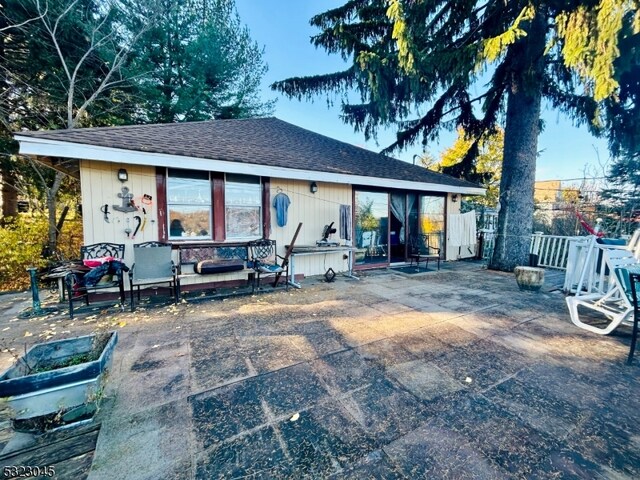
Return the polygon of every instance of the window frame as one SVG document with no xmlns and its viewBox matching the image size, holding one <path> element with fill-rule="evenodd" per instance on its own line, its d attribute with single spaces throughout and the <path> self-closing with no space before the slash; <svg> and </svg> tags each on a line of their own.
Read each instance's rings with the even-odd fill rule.
<svg viewBox="0 0 640 480">
<path fill-rule="evenodd" d="M 234 241 L 254 240 L 257 238 L 262 238 L 264 229 L 264 217 L 263 213 L 264 207 L 262 177 L 251 175 L 224 173 L 224 187 L 225 191 L 224 206 L 225 240 Z M 227 212 L 227 208 L 235 208 L 258 208 L 258 230 L 257 235 L 248 235 L 230 236 L 227 226 L 228 221 Z M 253 183 L 245 182 L 249 185 L 257 185 L 258 189 L 258 200 L 257 204 L 243 204 L 241 203 L 227 204 L 229 196 L 227 194 L 227 186 L 231 183 L 240 184 L 244 182 L 234 182 L 227 179 L 230 175 L 238 177 L 244 177 L 257 179 L 257 183 Z"/>
<path fill-rule="evenodd" d="M 211 172 L 166 167 L 166 190 L 165 194 L 166 200 L 166 222 L 167 240 L 171 242 L 200 241 L 211 241 L 214 237 L 214 209 L 215 199 L 211 187 L 212 183 Z M 172 220 L 170 214 L 172 206 L 181 207 L 201 207 L 208 209 L 208 224 L 207 235 L 183 236 L 171 236 L 171 224 Z M 197 180 L 206 181 L 208 185 L 208 203 L 194 204 L 187 201 L 171 201 L 169 196 L 170 192 L 170 180 L 172 177 L 170 170 L 185 172 L 193 172 L 193 176 L 192 180 Z M 206 176 L 206 179 L 199 179 L 195 178 L 197 175 Z M 181 177 L 173 175 L 173 178 L 184 178 L 188 179 L 188 176 Z"/>
<path fill-rule="evenodd" d="M 268 239 L 271 233 L 270 190 L 270 177 L 251 175 L 247 175 L 258 179 L 260 187 L 260 237 L 253 236 L 247 237 L 233 237 L 227 240 L 226 235 L 226 219 L 225 184 L 226 174 L 222 172 L 195 170 L 195 172 L 208 173 L 209 177 L 211 196 L 211 206 L 210 210 L 211 234 L 207 238 L 199 237 L 170 237 L 169 220 L 168 184 L 170 167 L 156 167 L 156 185 L 157 205 L 158 237 L 160 241 L 179 244 L 198 243 L 234 243 L 262 238 Z M 190 169 L 177 169 L 181 171 Z"/>
</svg>

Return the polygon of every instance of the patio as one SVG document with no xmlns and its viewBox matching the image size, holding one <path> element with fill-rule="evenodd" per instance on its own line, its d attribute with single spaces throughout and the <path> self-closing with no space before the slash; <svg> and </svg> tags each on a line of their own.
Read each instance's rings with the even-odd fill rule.
<svg viewBox="0 0 640 480">
<path fill-rule="evenodd" d="M 338 277 L 334 284 L 307 278 L 303 289 L 218 301 L 208 301 L 128 313 L 81 318 L 71 323 L 66 317 L 12 321 L 6 315 L 0 324 L 5 342 L 21 349 L 26 330 L 35 335 L 47 329 L 69 336 L 101 328 L 119 328 L 120 338 L 104 404 L 97 420 L 101 425 L 89 477 L 97 479 L 126 478 L 328 478 L 637 478 L 640 474 L 639 428 L 636 416 L 640 408 L 639 360 L 626 367 L 630 330 L 624 328 L 608 338 L 591 334 L 571 325 L 562 292 L 546 290 L 536 293 L 518 291 L 513 275 L 487 271 L 477 262 L 446 263 L 441 271 L 410 275 L 386 271 L 368 272 L 358 281 Z"/>
</svg>

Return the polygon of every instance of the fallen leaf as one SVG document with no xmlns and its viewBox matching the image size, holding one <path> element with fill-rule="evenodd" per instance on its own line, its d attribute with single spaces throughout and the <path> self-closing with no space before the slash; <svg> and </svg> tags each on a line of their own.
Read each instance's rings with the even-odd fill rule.
<svg viewBox="0 0 640 480">
<path fill-rule="evenodd" d="M 126 326 L 126 322 L 122 321 L 118 323 L 118 326 L 122 328 L 122 327 Z"/>
<path fill-rule="evenodd" d="M 29 337 L 33 335 L 31 332 L 27 331 L 26 331 L 24 335 L 25 337 Z"/>
</svg>

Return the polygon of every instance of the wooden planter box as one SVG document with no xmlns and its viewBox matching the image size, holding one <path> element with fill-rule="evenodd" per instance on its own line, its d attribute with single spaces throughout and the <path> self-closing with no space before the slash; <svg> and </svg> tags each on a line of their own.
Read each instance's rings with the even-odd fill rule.
<svg viewBox="0 0 640 480">
<path fill-rule="evenodd" d="M 111 364 L 113 351 L 117 342 L 117 332 L 110 332 L 102 335 L 91 335 L 33 345 L 10 369 L 0 376 L 0 398 L 9 404 L 14 429 L 25 431 L 39 431 L 85 419 L 91 418 L 97 409 L 102 393 L 105 375 Z"/>
</svg>

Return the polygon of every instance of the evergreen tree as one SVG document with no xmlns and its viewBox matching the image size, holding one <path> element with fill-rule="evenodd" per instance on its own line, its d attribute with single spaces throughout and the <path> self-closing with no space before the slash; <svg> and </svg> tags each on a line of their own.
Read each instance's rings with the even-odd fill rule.
<svg viewBox="0 0 640 480">
<path fill-rule="evenodd" d="M 640 157 L 636 154 L 635 156 L 631 155 L 618 157 L 611 166 L 607 176 L 608 185 L 600 194 L 600 201 L 596 206 L 597 214 L 605 221 L 605 231 L 612 236 L 631 234 L 637 227 L 637 223 L 640 218 Z"/>
<path fill-rule="evenodd" d="M 349 0 L 344 5 L 313 17 L 310 23 L 322 30 L 311 42 L 351 61 L 353 65 L 341 72 L 278 82 L 272 87 L 291 97 L 308 98 L 319 92 L 336 92 L 343 95 L 343 118 L 370 138 L 380 126 L 396 125 L 399 129 L 396 140 L 387 150 L 406 147 L 422 138 L 423 145 L 436 137 L 440 127 L 461 126 L 474 140 L 465 159 L 448 170 L 450 174 L 473 178 L 479 141 L 483 134 L 492 133 L 501 119 L 505 126 L 503 173 L 500 188 L 500 212 L 492 268 L 509 270 L 527 261 L 533 216 L 533 193 L 542 98 L 546 98 L 551 104 L 596 131 L 603 122 L 598 115 L 598 103 L 610 98 L 620 89 L 613 72 L 621 35 L 637 37 L 640 26 L 637 0 L 513 1 L 490 0 L 485 2 L 442 0 Z M 347 93 L 354 88 L 360 93 L 360 104 L 349 104 Z M 484 85 L 484 75 L 490 75 L 490 80 Z"/>
<path fill-rule="evenodd" d="M 502 169 L 504 142 L 504 132 L 499 126 L 494 134 L 480 137 L 477 143 L 462 128 L 458 128 L 458 135 L 453 145 L 446 149 L 440 154 L 440 158 L 427 167 L 441 173 L 463 162 L 470 149 L 476 144 L 477 152 L 474 163 L 476 176 L 486 190 L 486 195 L 482 197 L 473 197 L 465 201 L 465 206 L 470 209 L 476 208 L 477 206 L 496 207 L 499 196 L 499 187 Z"/>
<path fill-rule="evenodd" d="M 161 123 L 204 120 L 215 118 L 237 118 L 263 116 L 272 112 L 273 102 L 263 102 L 259 96 L 260 82 L 267 69 L 262 57 L 262 51 L 251 38 L 247 27 L 242 25 L 236 12 L 234 0 L 193 0 L 189 2 L 176 2 L 172 0 L 161 0 L 149 7 L 156 10 L 156 18 L 153 26 L 145 32 L 138 45 L 132 67 L 138 71 L 137 91 L 140 101 L 138 122 Z"/>
<path fill-rule="evenodd" d="M 600 214 L 605 220 L 609 220 L 609 229 L 612 233 L 629 234 L 636 228 L 640 209 L 640 36 L 632 34 L 633 22 L 624 22 L 619 42 L 620 56 L 615 63 L 615 77 L 620 85 L 617 99 L 605 101 L 606 125 L 613 161 L 607 175 L 608 187 L 604 189 L 601 195 L 604 201 L 598 205 Z"/>
</svg>

